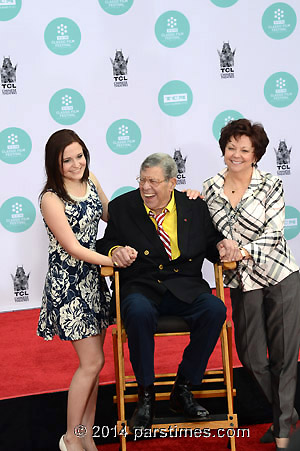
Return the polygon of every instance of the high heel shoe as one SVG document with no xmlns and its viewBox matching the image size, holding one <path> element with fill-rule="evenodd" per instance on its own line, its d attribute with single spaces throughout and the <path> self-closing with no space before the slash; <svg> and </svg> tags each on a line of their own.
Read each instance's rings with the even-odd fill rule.
<svg viewBox="0 0 300 451">
<path fill-rule="evenodd" d="M 62 435 L 59 442 L 59 449 L 62 451 L 67 451 L 67 448 L 64 441 L 64 435 Z"/>
<path fill-rule="evenodd" d="M 260 439 L 260 443 L 271 443 L 275 442 L 275 438 L 273 428 L 272 430 L 273 425 L 271 425 L 267 431 L 265 433 Z"/>
</svg>

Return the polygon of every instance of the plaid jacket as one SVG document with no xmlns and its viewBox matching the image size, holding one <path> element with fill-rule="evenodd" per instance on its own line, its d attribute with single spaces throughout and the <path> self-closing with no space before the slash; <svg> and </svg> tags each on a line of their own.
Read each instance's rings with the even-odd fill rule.
<svg viewBox="0 0 300 451">
<path fill-rule="evenodd" d="M 215 227 L 227 238 L 236 240 L 240 247 L 244 247 L 250 254 L 253 259 L 242 260 L 235 271 L 227 271 L 225 277 L 225 284 L 233 288 L 241 287 L 244 292 L 276 284 L 299 269 L 284 237 L 284 225 L 285 213 L 282 181 L 278 178 L 254 168 L 250 184 L 236 208 L 233 208 L 223 191 L 225 175 L 227 170 L 226 168 L 215 176 L 205 181 L 203 185 L 203 192 Z"/>
</svg>

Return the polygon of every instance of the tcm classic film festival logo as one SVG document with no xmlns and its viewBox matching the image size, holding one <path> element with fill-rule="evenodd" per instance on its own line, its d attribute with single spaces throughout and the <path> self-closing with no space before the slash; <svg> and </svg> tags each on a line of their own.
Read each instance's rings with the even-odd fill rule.
<svg viewBox="0 0 300 451">
<path fill-rule="evenodd" d="M 277 174 L 280 175 L 290 175 L 291 171 L 290 170 L 290 156 L 292 147 L 288 148 L 287 144 L 286 144 L 285 140 L 280 140 L 277 150 L 275 147 L 274 149 L 276 157 L 277 170 Z"/>
<path fill-rule="evenodd" d="M 16 164 L 20 163 L 26 159 L 30 153 L 32 148 L 32 144 L 31 139 L 27 133 L 23 130 L 15 127 L 11 127 L 4 130 L 0 133 L 0 159 L 4 162 L 10 164 Z"/>
<path fill-rule="evenodd" d="M 186 162 L 187 158 L 186 155 L 183 159 L 182 153 L 180 148 L 174 149 L 174 153 L 173 158 L 176 164 L 178 172 L 177 175 L 177 185 L 186 184 Z"/>
<path fill-rule="evenodd" d="M 4 57 L 1 69 L 0 68 L 1 78 L 2 94 L 6 95 L 17 94 L 16 78 L 16 74 L 17 64 L 15 66 L 13 65 L 10 57 Z"/>
<path fill-rule="evenodd" d="M 81 41 L 81 33 L 79 28 L 77 24 L 72 20 L 68 18 L 63 17 L 52 20 L 45 29 L 44 38 L 45 42 L 49 50 L 58 55 L 67 55 L 73 53 L 78 47 Z"/>
<path fill-rule="evenodd" d="M 128 56 L 125 60 L 123 53 L 121 48 L 120 50 L 116 50 L 115 57 L 114 59 L 110 58 L 111 64 L 112 64 L 113 72 L 114 86 L 117 87 L 127 87 L 128 85 L 127 70 L 127 66 L 129 58 Z"/>
<path fill-rule="evenodd" d="M 232 51 L 229 42 L 225 42 L 224 41 L 223 46 L 221 51 L 218 50 L 219 57 L 220 59 L 220 72 L 221 78 L 234 78 L 234 60 L 235 52 L 236 50 Z"/>
<path fill-rule="evenodd" d="M 14 294 L 14 298 L 15 302 L 28 302 L 29 300 L 29 284 L 28 280 L 29 280 L 30 273 L 26 274 L 22 264 L 22 266 L 17 267 L 15 275 L 11 274 L 11 275 L 13 282 Z"/>
<path fill-rule="evenodd" d="M 264 31 L 270 38 L 278 40 L 283 39 L 289 36 L 294 30 L 296 25 L 297 19 L 296 14 L 292 7 L 285 3 L 279 2 L 273 4 L 267 8 L 263 15 L 262 20 L 262 26 Z"/>
<path fill-rule="evenodd" d="M 22 4 L 21 0 L 0 0 L 0 21 L 7 21 L 13 19 L 19 12 L 21 8 Z"/>
</svg>

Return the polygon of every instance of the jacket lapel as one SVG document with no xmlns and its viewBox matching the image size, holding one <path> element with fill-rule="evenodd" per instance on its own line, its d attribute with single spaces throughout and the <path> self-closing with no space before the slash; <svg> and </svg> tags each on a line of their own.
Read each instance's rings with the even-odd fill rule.
<svg viewBox="0 0 300 451">
<path fill-rule="evenodd" d="M 178 245 L 181 255 L 181 256 L 187 253 L 189 240 L 191 223 L 192 217 L 192 210 L 191 205 L 187 198 L 185 193 L 181 193 L 175 190 L 175 198 L 177 213 L 177 231 Z"/>
</svg>

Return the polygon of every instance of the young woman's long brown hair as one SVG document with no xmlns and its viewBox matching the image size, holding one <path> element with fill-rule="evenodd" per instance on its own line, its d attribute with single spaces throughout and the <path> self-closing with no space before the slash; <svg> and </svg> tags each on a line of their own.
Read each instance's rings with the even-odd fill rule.
<svg viewBox="0 0 300 451">
<path fill-rule="evenodd" d="M 61 172 L 61 168 L 63 163 L 63 154 L 66 147 L 74 142 L 78 142 L 81 146 L 86 160 L 86 167 L 81 181 L 87 181 L 89 174 L 89 165 L 90 157 L 89 152 L 85 144 L 77 134 L 73 130 L 63 129 L 52 134 L 48 140 L 45 147 L 45 169 L 47 177 L 47 180 L 43 189 L 40 195 L 40 199 L 46 191 L 52 190 L 62 199 L 68 202 L 74 202 L 69 196 L 65 188 Z"/>
</svg>

